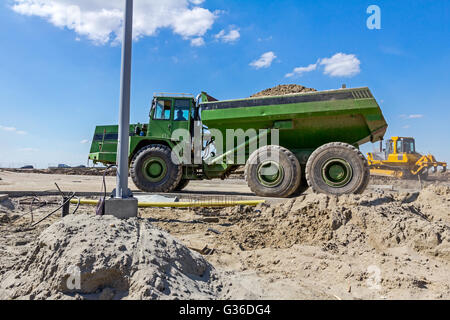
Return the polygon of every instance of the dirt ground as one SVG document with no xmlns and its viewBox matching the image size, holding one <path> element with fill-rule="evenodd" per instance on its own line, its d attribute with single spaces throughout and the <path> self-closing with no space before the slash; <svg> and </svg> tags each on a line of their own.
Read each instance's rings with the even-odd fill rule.
<svg viewBox="0 0 450 320">
<path fill-rule="evenodd" d="M 447 181 L 432 181 L 421 184 L 417 181 L 389 181 L 389 186 L 384 179 L 373 179 L 371 188 L 364 194 L 335 197 L 310 193 L 278 203 L 264 204 L 254 207 L 239 207 L 219 209 L 139 209 L 141 218 L 174 237 L 194 252 L 199 252 L 217 271 L 223 284 L 222 290 L 209 294 L 221 299 L 450 299 L 450 188 Z M 36 222 L 58 206 L 60 199 L 56 197 L 20 197 L 1 202 L 0 211 L 0 232 L 2 240 L 0 247 L 0 284 L 5 280 L 3 276 L 30 257 L 31 252 L 36 246 L 36 240 L 48 227 L 61 220 L 59 213 L 30 229 L 30 206 L 33 201 L 33 221 Z M 95 208 L 82 206 L 76 214 L 94 214 Z"/>
</svg>

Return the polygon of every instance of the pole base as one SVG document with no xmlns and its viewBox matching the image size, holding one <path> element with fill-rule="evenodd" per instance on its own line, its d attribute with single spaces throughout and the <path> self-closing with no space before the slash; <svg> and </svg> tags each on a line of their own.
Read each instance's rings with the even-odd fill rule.
<svg viewBox="0 0 450 320">
<path fill-rule="evenodd" d="M 130 198 L 123 198 L 125 199 L 117 198 L 112 198 L 106 199 L 105 204 L 105 215 L 111 215 L 115 217 L 120 219 L 124 219 L 133 218 L 138 216 L 138 199 L 132 197 Z"/>
</svg>

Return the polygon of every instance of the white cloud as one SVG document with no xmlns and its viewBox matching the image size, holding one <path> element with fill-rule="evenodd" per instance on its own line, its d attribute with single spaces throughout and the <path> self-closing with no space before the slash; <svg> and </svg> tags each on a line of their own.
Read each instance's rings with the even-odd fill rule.
<svg viewBox="0 0 450 320">
<path fill-rule="evenodd" d="M 286 74 L 285 77 L 303 76 L 303 74 L 317 70 L 319 66 L 323 66 L 323 73 L 332 77 L 338 77 L 353 76 L 360 73 L 360 61 L 355 55 L 351 54 L 338 53 L 329 58 L 319 59 L 315 64 L 311 64 L 305 67 L 300 67 L 294 68 L 292 72 Z"/>
<path fill-rule="evenodd" d="M 263 54 L 262 54 L 260 58 L 250 63 L 250 66 L 252 66 L 257 69 L 266 68 L 270 67 L 273 61 L 276 57 L 275 53 L 271 51 Z"/>
<path fill-rule="evenodd" d="M 403 114 L 399 116 L 404 119 L 419 119 L 424 117 L 424 115 L 422 114 L 414 114 L 406 115 L 408 114 Z"/>
<path fill-rule="evenodd" d="M 21 148 L 17 150 L 20 152 L 25 152 L 29 153 L 34 152 L 38 152 L 39 150 L 40 149 L 32 148 Z"/>
<path fill-rule="evenodd" d="M 361 63 L 357 57 L 353 54 L 338 53 L 329 58 L 325 58 L 320 60 L 320 65 L 324 65 L 324 74 L 329 75 L 332 77 L 342 77 L 353 76 L 360 73 L 360 65 Z"/>
<path fill-rule="evenodd" d="M 286 74 L 285 77 L 301 76 L 305 73 L 313 71 L 317 69 L 317 63 L 315 64 L 310 64 L 309 66 L 305 67 L 300 67 L 294 68 L 293 72 Z"/>
<path fill-rule="evenodd" d="M 391 55 L 401 56 L 405 55 L 405 52 L 402 50 L 396 47 L 388 46 L 381 46 L 380 48 L 383 53 Z"/>
<path fill-rule="evenodd" d="M 191 46 L 198 47 L 204 46 L 205 44 L 205 42 L 203 38 L 202 37 L 198 37 L 198 38 L 191 39 Z"/>
<path fill-rule="evenodd" d="M 259 37 L 257 40 L 259 42 L 270 41 L 274 38 L 271 36 L 264 38 Z"/>
<path fill-rule="evenodd" d="M 58 27 L 73 30 L 79 36 L 84 36 L 98 44 L 105 44 L 120 41 L 123 17 L 124 0 L 12 0 L 12 9 L 17 13 L 28 16 L 38 16 Z M 188 40 L 197 37 L 202 37 L 213 25 L 217 17 L 218 12 L 212 12 L 207 9 L 199 7 L 204 1 L 200 0 L 140 0 L 134 2 L 134 40 L 142 37 L 155 35 L 160 28 L 167 28 L 172 29 L 174 33 L 179 35 Z"/>
<path fill-rule="evenodd" d="M 21 130 L 16 129 L 18 128 L 12 127 L 8 127 L 0 125 L 0 130 L 8 132 L 12 132 L 20 135 L 26 135 L 27 133 L 28 132 Z"/>
<path fill-rule="evenodd" d="M 8 127 L 2 126 L 0 124 L 0 129 L 4 131 L 7 131 L 12 132 L 16 131 L 16 128 L 12 127 Z"/>
<path fill-rule="evenodd" d="M 81 144 L 85 144 L 89 143 L 89 140 L 85 139 L 80 141 Z"/>
<path fill-rule="evenodd" d="M 217 34 L 215 36 L 216 39 L 226 43 L 231 43 L 235 42 L 240 38 L 240 34 L 239 29 L 235 28 L 231 28 L 228 32 L 228 33 L 224 30 L 222 30 Z"/>
</svg>

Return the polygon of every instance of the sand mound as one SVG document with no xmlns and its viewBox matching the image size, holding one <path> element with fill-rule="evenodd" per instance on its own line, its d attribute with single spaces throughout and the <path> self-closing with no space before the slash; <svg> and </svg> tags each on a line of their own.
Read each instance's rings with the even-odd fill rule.
<svg viewBox="0 0 450 320">
<path fill-rule="evenodd" d="M 318 90 L 314 89 L 305 87 L 301 85 L 292 84 L 288 85 L 279 85 L 275 87 L 264 90 L 251 96 L 252 97 L 272 96 L 283 95 L 308 92 L 314 92 Z"/>
<path fill-rule="evenodd" d="M 416 202 L 420 209 L 426 216 L 429 219 L 433 221 L 441 221 L 450 226 L 450 187 L 444 185 L 440 185 L 436 184 L 428 187 L 421 191 Z"/>
<path fill-rule="evenodd" d="M 222 241 L 237 241 L 243 249 L 253 249 L 269 247 L 276 248 L 288 248 L 296 244 L 319 246 L 338 250 L 352 247 L 361 253 L 373 250 L 382 251 L 387 248 L 406 246 L 416 251 L 450 260 L 450 224 L 442 219 L 433 218 L 446 215 L 448 220 L 450 205 L 448 200 L 450 188 L 446 187 L 430 186 L 424 190 L 422 194 L 406 194 L 390 195 L 378 194 L 350 195 L 335 197 L 319 194 L 304 195 L 281 205 L 262 205 L 255 209 L 242 207 L 230 209 L 229 213 L 241 230 L 240 234 L 225 232 L 222 236 Z"/>
<path fill-rule="evenodd" d="M 33 248 L 26 257 L 15 269 L 7 273 L 0 284 L 0 299 L 177 299 L 207 299 L 216 297 L 221 288 L 215 271 L 209 263 L 198 254 L 191 251 L 168 234 L 153 227 L 147 220 L 139 219 L 120 220 L 113 217 L 99 217 L 83 215 L 76 215 L 67 217 L 52 225 L 40 235 Z M 72 289 L 72 285 L 76 285 L 77 267 L 79 271 L 79 288 Z"/>
</svg>

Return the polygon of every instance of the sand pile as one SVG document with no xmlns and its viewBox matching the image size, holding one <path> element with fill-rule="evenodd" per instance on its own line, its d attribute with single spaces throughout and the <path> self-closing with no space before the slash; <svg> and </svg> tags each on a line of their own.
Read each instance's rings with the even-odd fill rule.
<svg viewBox="0 0 450 320">
<path fill-rule="evenodd" d="M 113 217 L 99 217 L 83 215 L 71 215 L 52 225 L 41 234 L 24 260 L 14 269 L 4 275 L 0 284 L 0 299 L 183 299 L 207 299 L 216 297 L 221 288 L 216 272 L 209 263 L 198 254 L 191 251 L 168 234 L 153 227 L 147 220 L 139 219 L 120 220 Z M 76 282 L 79 278 L 79 288 Z"/>
<path fill-rule="evenodd" d="M 264 90 L 253 95 L 250 97 L 274 96 L 281 95 L 285 95 L 299 93 L 310 92 L 314 92 L 318 90 L 314 89 L 305 87 L 301 85 L 292 84 L 288 85 L 279 85 L 275 87 Z"/>
<path fill-rule="evenodd" d="M 8 198 L 7 199 L 1 200 L 0 203 L 0 225 L 9 223 L 17 217 L 17 216 L 12 214 L 11 212 L 15 207 L 13 202 Z"/>
<path fill-rule="evenodd" d="M 262 205 L 255 209 L 246 207 L 229 209 L 230 219 L 237 223 L 241 233 L 223 232 L 221 241 L 226 242 L 235 241 L 244 249 L 273 248 L 288 248 L 296 244 L 319 246 L 339 250 L 347 248 L 355 249 L 360 252 L 381 251 L 387 248 L 406 246 L 416 251 L 445 259 L 450 261 L 450 224 L 448 218 L 450 211 L 450 187 L 432 185 L 428 187 L 420 194 L 378 194 L 350 195 L 335 197 L 319 194 L 308 194 L 279 205 L 272 206 Z"/>
<path fill-rule="evenodd" d="M 421 191 L 417 199 L 416 204 L 420 210 L 429 220 L 434 221 L 439 221 L 443 222 L 448 225 L 450 225 L 450 187 L 444 185 L 440 185 L 436 184 L 428 187 Z"/>
</svg>

